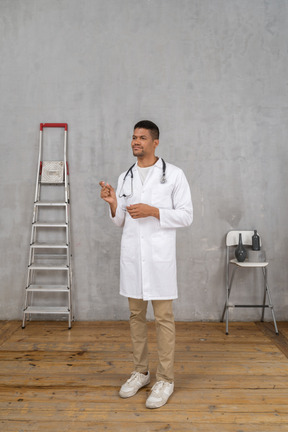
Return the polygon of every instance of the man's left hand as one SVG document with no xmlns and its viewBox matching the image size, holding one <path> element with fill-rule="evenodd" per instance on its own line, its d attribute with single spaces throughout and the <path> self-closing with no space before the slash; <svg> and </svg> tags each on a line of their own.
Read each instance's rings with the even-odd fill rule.
<svg viewBox="0 0 288 432">
<path fill-rule="evenodd" d="M 140 204 L 136 204 L 128 206 L 127 209 L 128 212 L 133 219 L 149 217 L 150 216 L 160 219 L 159 209 L 158 208 L 147 205 L 148 204 L 138 203 Z"/>
</svg>

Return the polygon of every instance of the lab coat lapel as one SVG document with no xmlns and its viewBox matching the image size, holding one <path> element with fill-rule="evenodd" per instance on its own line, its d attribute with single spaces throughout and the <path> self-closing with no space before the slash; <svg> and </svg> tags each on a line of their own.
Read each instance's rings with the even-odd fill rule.
<svg viewBox="0 0 288 432">
<path fill-rule="evenodd" d="M 162 160 L 160 157 L 157 162 L 154 165 L 148 174 L 144 183 L 145 187 L 149 186 L 150 183 L 155 183 L 156 180 L 157 182 L 157 178 L 159 175 L 159 181 L 160 181 L 162 170 Z M 141 183 L 141 180 L 140 181 Z"/>
</svg>

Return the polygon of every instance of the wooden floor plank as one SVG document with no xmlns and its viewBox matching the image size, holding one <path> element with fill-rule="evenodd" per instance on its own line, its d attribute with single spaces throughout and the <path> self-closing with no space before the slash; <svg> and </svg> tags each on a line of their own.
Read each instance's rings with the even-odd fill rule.
<svg viewBox="0 0 288 432">
<path fill-rule="evenodd" d="M 0 321 L 1 322 L 0 331 L 0 348 L 1 350 L 1 345 L 5 344 L 5 342 L 11 338 L 13 334 L 19 330 L 21 326 L 19 322 L 17 321 Z"/>
<path fill-rule="evenodd" d="M 76 322 L 69 332 L 65 322 L 29 322 L 23 331 L 19 322 L 0 322 L 0 334 L 2 338 L 0 344 L 0 430 L 4 432 L 40 431 L 83 432 L 87 431 L 164 432 L 169 431 L 178 432 L 279 432 L 288 431 L 288 361 L 285 350 L 288 338 L 288 323 L 279 323 L 280 339 L 274 339 L 272 323 L 230 323 L 230 335 L 225 335 L 224 323 L 176 323 L 177 335 L 175 362 L 175 391 L 167 405 L 157 410 L 146 410 L 145 401 L 154 382 L 157 359 L 155 329 L 153 321 L 148 326 L 152 383 L 129 400 L 119 399 L 118 390 L 132 370 L 129 324 L 125 322 Z"/>
<path fill-rule="evenodd" d="M 149 423 L 155 421 L 155 414 L 158 422 L 176 423 L 181 422 L 205 423 L 209 426 L 210 422 L 223 423 L 244 423 L 261 425 L 263 423 L 274 423 L 275 427 L 284 423 L 288 424 L 288 413 L 280 410 L 273 410 L 265 412 L 240 412 L 229 412 L 223 406 L 221 411 L 216 411 L 213 406 L 208 410 L 199 409 L 199 411 L 173 409 L 166 407 L 162 407 L 156 414 L 154 410 L 148 410 L 144 408 L 133 408 L 125 401 L 121 407 L 113 405 L 109 408 L 105 403 L 106 409 L 104 410 L 102 405 L 98 407 L 95 403 L 95 408 L 79 410 L 76 404 L 68 409 L 62 410 L 57 410 L 57 417 L 61 422 L 66 421 L 83 421 L 114 422 L 123 425 L 133 421 L 137 430 L 137 424 L 145 422 Z M 14 420 L 24 422 L 37 419 L 40 421 L 48 421 L 55 418 L 55 410 L 34 410 L 32 414 L 29 406 L 11 410 L 2 410 L 1 415 L 8 421 Z"/>
<path fill-rule="evenodd" d="M 258 328 L 275 344 L 284 355 L 288 358 L 288 339 L 287 341 L 288 334 L 288 330 L 281 322 L 279 325 L 279 332 L 278 336 L 275 332 L 273 323 L 264 323 L 260 322 L 262 323 L 257 323 Z"/>
<path fill-rule="evenodd" d="M 166 422 L 138 422 L 136 430 L 135 423 L 131 421 L 124 426 L 122 424 L 109 422 L 101 423 L 98 421 L 83 421 L 79 422 L 69 421 L 70 422 L 63 421 L 63 422 L 51 420 L 49 422 L 41 421 L 8 421 L 0 422 L 0 430 L 4 432 L 13 432 L 17 431 L 32 432 L 59 432 L 124 432 L 211 432 L 215 431 L 228 432 L 287 432 L 287 423 L 279 424 L 265 422 L 260 429 L 258 424 L 234 423 L 227 424 L 211 422 L 208 425 L 186 420 L 186 422 L 171 422 L 171 424 Z"/>
<path fill-rule="evenodd" d="M 124 383 L 127 378 L 127 374 L 101 374 L 95 377 L 88 373 L 75 376 L 71 375 L 65 376 L 52 373 L 48 375 L 26 376 L 17 375 L 14 379 L 5 375 L 0 375 L 0 383 L 2 388 L 10 387 L 16 389 L 22 386 L 33 388 L 41 387 L 48 388 L 66 388 L 71 389 L 79 386 L 79 381 L 85 388 L 98 388 L 100 392 L 103 387 L 112 386 L 117 388 Z M 233 375 L 224 376 L 218 375 L 208 375 L 202 376 L 190 374 L 181 374 L 181 376 L 175 376 L 175 385 L 183 389 L 192 389 L 207 388 L 220 388 L 224 389 L 228 388 L 237 389 L 241 388 L 260 389 L 286 389 L 288 386 L 288 380 L 287 375 L 278 375 L 267 377 L 262 375 L 258 377 L 242 375 L 237 376 Z"/>
<path fill-rule="evenodd" d="M 196 360 L 201 361 L 201 360 L 216 361 L 222 362 L 226 360 L 233 360 L 233 362 L 253 361 L 266 362 L 269 357 L 271 361 L 276 360 L 285 361 L 285 357 L 277 348 L 273 346 L 263 349 L 263 347 L 255 345 L 253 350 L 237 350 L 237 346 L 233 347 L 218 347 L 213 344 L 202 348 L 195 345 L 184 351 L 177 350 L 175 354 L 176 361 L 187 362 Z M 131 349 L 126 351 L 102 350 L 96 350 L 94 346 L 94 350 L 73 352 L 69 351 L 61 351 L 61 355 L 58 359 L 59 363 L 78 361 L 85 362 L 93 362 L 105 357 L 110 360 L 125 360 L 130 361 L 131 357 L 127 355 L 127 351 L 130 356 Z M 5 362 L 17 360 L 20 364 L 21 361 L 36 361 L 55 362 L 55 352 L 26 350 L 28 351 L 9 351 L 11 357 L 7 359 L 7 351 L 0 351 L 0 361 Z M 149 344 L 150 352 L 150 358 L 156 359 L 156 353 Z"/>
<path fill-rule="evenodd" d="M 85 362 L 78 360 L 71 360 L 67 362 L 57 362 L 57 368 L 51 371 L 51 362 L 39 361 L 32 358 L 31 361 L 0 361 L 0 375 L 9 374 L 15 376 L 21 374 L 28 374 L 32 376 L 55 373 L 59 374 L 76 375 L 81 375 L 85 369 L 90 375 L 101 373 L 115 373 L 118 369 L 124 373 L 129 374 L 132 366 L 130 360 L 95 359 L 95 361 Z M 189 374 L 190 370 L 193 375 L 201 374 L 201 376 L 215 374 L 224 375 L 244 375 L 263 376 L 288 375 L 288 364 L 287 359 L 275 362 L 248 360 L 246 362 L 239 360 L 232 362 L 192 359 L 190 362 L 181 360 L 175 363 L 175 373 L 182 373 Z M 237 371 L 234 370 L 237 364 Z M 153 360 L 151 367 L 155 362 Z"/>
<path fill-rule="evenodd" d="M 188 401 L 181 404 L 181 410 L 176 394 L 170 397 L 169 405 L 162 408 L 161 413 L 166 413 L 165 416 L 169 415 L 176 416 L 178 421 L 182 421 L 186 414 L 195 415 L 199 415 L 205 413 L 218 415 L 224 412 L 226 416 L 234 414 L 253 414 L 256 416 L 271 415 L 288 415 L 288 410 L 287 401 L 282 400 L 282 403 L 255 403 L 251 402 L 246 404 L 237 402 L 225 404 L 215 402 L 211 404 L 203 403 L 196 403 L 192 404 Z M 19 419 L 32 420 L 31 416 L 31 412 L 37 412 L 42 420 L 48 419 L 55 411 L 63 417 L 68 416 L 71 410 L 75 412 L 75 402 L 68 401 L 52 400 L 48 402 L 31 401 L 27 401 L 19 399 L 15 402 L 8 401 L 4 402 L 0 402 L 0 410 L 2 415 L 15 420 Z M 85 412 L 85 416 L 92 419 L 96 416 L 108 415 L 112 411 L 124 417 L 130 418 L 132 411 L 128 408 L 132 401 L 123 400 L 121 406 L 117 399 L 112 397 L 110 403 L 106 400 L 99 401 L 82 402 L 82 408 L 81 412 Z M 135 412 L 147 417 L 148 413 L 145 407 L 146 394 L 142 391 L 142 395 L 137 395 L 133 403 Z M 157 419 L 160 413 L 158 412 Z"/>
<path fill-rule="evenodd" d="M 212 405 L 216 403 L 227 404 L 272 404 L 286 405 L 288 397 L 288 389 L 277 389 L 277 392 L 262 388 L 258 389 L 233 389 L 229 388 L 225 389 L 194 389 L 192 390 L 184 388 L 178 389 L 177 386 L 173 396 L 173 403 L 183 404 L 182 403 L 201 404 L 205 403 L 208 405 Z M 98 388 L 94 389 L 81 387 L 75 388 L 71 388 L 68 393 L 66 389 L 58 388 L 40 388 L 34 389 L 25 387 L 15 390 L 9 388 L 0 388 L 0 403 L 7 402 L 19 402 L 28 401 L 46 403 L 49 401 L 74 402 L 76 397 L 79 403 L 113 402 L 118 401 L 118 386 L 103 386 L 100 392 Z M 141 390 L 142 397 L 145 397 L 148 391 L 148 388 Z M 139 402 L 135 398 L 135 403 Z"/>
</svg>

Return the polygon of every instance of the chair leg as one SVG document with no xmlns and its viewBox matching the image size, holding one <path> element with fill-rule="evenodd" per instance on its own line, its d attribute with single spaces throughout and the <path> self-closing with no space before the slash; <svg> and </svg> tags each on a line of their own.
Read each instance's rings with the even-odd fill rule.
<svg viewBox="0 0 288 432">
<path fill-rule="evenodd" d="M 224 320 L 225 314 L 226 312 L 226 335 L 230 334 L 229 333 L 229 308 L 228 303 L 229 305 L 229 299 L 231 292 L 232 287 L 232 283 L 234 278 L 236 268 L 234 268 L 231 276 L 230 283 L 227 281 L 226 298 L 226 302 L 224 306 L 223 314 L 222 315 L 221 322 L 225 321 Z M 229 283 L 229 287 L 228 284 Z"/>
<path fill-rule="evenodd" d="M 266 295 L 267 289 L 266 291 L 267 281 L 267 276 L 266 269 L 264 268 L 262 268 L 263 275 L 264 281 L 263 280 L 264 284 L 264 291 L 263 306 L 262 311 L 261 322 L 265 321 L 264 320 L 265 309 L 266 301 Z"/>
<path fill-rule="evenodd" d="M 230 334 L 229 333 L 229 327 L 228 329 L 229 323 L 229 308 L 227 305 L 226 316 L 226 335 Z"/>
<path fill-rule="evenodd" d="M 229 333 L 228 327 L 229 323 L 229 310 L 228 303 L 229 295 L 227 295 L 227 299 L 225 303 L 223 312 L 220 323 L 221 322 L 225 321 L 224 320 L 225 314 L 226 312 L 226 335 L 230 334 Z"/>
<path fill-rule="evenodd" d="M 278 336 L 279 334 L 279 333 L 278 329 L 275 315 L 274 311 L 274 307 L 271 300 L 271 296 L 269 290 L 268 285 L 266 286 L 267 288 L 267 293 L 269 301 L 269 305 L 271 310 L 273 320 L 275 329 L 275 332 Z"/>
<path fill-rule="evenodd" d="M 274 311 L 274 307 L 272 303 L 272 300 L 269 288 L 267 281 L 267 268 L 265 271 L 265 280 L 266 290 L 268 298 L 269 306 L 270 307 L 273 320 L 274 324 L 275 330 L 276 335 L 279 335 L 279 333 L 278 329 L 275 315 Z"/>
<path fill-rule="evenodd" d="M 226 300 L 223 311 L 220 322 L 223 322 L 224 320 L 225 315 L 227 307 L 227 300 Z"/>
</svg>

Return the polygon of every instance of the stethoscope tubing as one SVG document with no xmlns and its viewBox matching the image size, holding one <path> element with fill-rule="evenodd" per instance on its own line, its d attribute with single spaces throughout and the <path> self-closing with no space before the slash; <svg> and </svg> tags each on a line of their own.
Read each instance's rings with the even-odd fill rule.
<svg viewBox="0 0 288 432">
<path fill-rule="evenodd" d="M 133 173 L 133 169 L 136 164 L 135 162 L 127 171 L 123 179 L 122 186 L 119 193 L 119 198 L 123 197 L 127 198 L 132 196 L 133 194 L 133 180 L 134 176 Z M 131 182 L 131 194 L 127 195 L 120 192 L 123 191 L 124 184 L 126 179 L 129 174 L 130 172 Z M 163 158 L 161 158 L 162 162 L 162 176 L 160 182 L 162 184 L 166 183 L 166 164 Z"/>
</svg>

